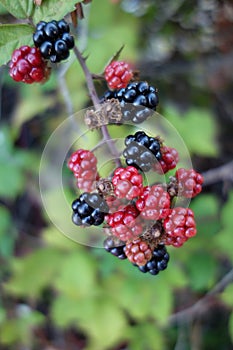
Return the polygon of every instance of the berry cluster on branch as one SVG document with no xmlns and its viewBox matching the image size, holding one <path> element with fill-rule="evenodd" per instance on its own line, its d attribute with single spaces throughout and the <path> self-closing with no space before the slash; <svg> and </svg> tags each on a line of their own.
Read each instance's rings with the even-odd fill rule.
<svg viewBox="0 0 233 350">
<path fill-rule="evenodd" d="M 83 178 L 84 174 L 92 181 L 89 195 L 86 191 L 72 203 L 73 215 L 73 223 L 79 226 L 103 225 L 102 229 L 108 235 L 103 244 L 106 251 L 121 259 L 127 259 L 142 272 L 156 275 L 167 267 L 169 256 L 165 246 L 180 247 L 190 238 L 196 235 L 196 227 L 193 210 L 187 208 L 179 207 L 174 207 L 174 197 L 193 198 L 200 192 L 204 177 L 192 169 L 177 168 L 174 176 L 169 176 L 169 183 L 144 184 L 144 171 L 152 171 L 157 174 L 166 173 L 175 168 L 179 160 L 177 149 L 166 146 L 160 138 L 147 135 L 144 131 L 139 131 L 132 135 L 128 135 L 125 139 L 126 150 L 130 148 L 127 152 L 123 151 L 126 164 L 116 168 L 111 176 L 107 179 L 97 177 L 97 159 L 91 151 L 80 149 L 73 153 L 68 161 L 68 166 L 78 180 Z M 128 153 L 134 156 L 134 161 L 129 163 Z"/>
</svg>

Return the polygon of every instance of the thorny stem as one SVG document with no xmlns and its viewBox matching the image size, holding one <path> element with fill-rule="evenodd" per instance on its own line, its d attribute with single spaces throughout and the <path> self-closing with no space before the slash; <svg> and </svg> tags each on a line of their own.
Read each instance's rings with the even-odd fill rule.
<svg viewBox="0 0 233 350">
<path fill-rule="evenodd" d="M 86 61 L 77 47 L 78 46 L 74 46 L 73 50 L 77 58 L 84 73 L 86 80 L 86 82 L 90 97 L 96 110 L 99 108 L 99 104 L 100 104 L 99 100 L 93 81 L 93 76 L 89 70 L 86 64 Z M 102 127 L 101 125 L 101 130 L 103 137 L 103 141 L 105 141 L 106 142 L 111 153 L 114 158 L 117 165 L 118 166 L 122 165 L 119 158 L 119 154 L 112 140 L 107 127 L 108 126 L 104 125 Z"/>
</svg>

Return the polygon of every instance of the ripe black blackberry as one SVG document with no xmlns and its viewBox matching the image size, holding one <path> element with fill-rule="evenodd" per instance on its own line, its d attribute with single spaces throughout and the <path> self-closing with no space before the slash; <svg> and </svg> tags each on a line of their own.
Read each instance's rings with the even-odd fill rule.
<svg viewBox="0 0 233 350">
<path fill-rule="evenodd" d="M 69 34 L 70 30 L 68 23 L 63 20 L 57 21 L 53 20 L 53 21 L 47 23 L 43 21 L 39 22 L 37 25 L 35 33 L 33 34 L 33 38 L 35 46 L 39 48 L 41 54 L 45 59 L 49 59 L 53 63 L 61 61 L 69 57 L 69 50 L 74 47 L 74 40 L 73 36 Z"/>
<path fill-rule="evenodd" d="M 79 226 L 88 226 L 93 225 L 97 226 L 103 223 L 105 215 L 108 213 L 108 206 L 104 199 L 100 195 L 96 193 L 92 193 L 84 192 L 80 197 L 74 200 L 72 204 L 73 213 L 72 218 L 73 223 Z"/>
<path fill-rule="evenodd" d="M 146 264 L 142 266 L 138 266 L 136 265 L 141 272 L 145 273 L 149 272 L 152 275 L 156 275 L 161 271 L 166 269 L 168 264 L 169 259 L 169 255 L 164 245 L 160 244 L 153 251 L 151 260 L 146 263 Z"/>
<path fill-rule="evenodd" d="M 122 260 L 127 258 L 125 254 L 125 243 L 116 238 L 112 236 L 109 236 L 104 240 L 103 245 L 105 250 L 118 258 Z"/>
<path fill-rule="evenodd" d="M 160 147 L 160 142 L 157 138 L 149 137 L 146 133 L 142 131 L 137 131 L 134 135 L 130 135 L 125 138 L 125 143 L 126 147 L 123 152 L 123 156 L 126 158 L 126 162 L 128 166 L 133 166 L 145 172 L 151 170 L 154 165 L 162 158 Z"/>
<path fill-rule="evenodd" d="M 101 100 L 102 102 L 108 99 L 114 98 L 119 100 L 122 106 L 123 118 L 124 122 L 130 121 L 137 124 L 144 122 L 152 114 L 152 110 L 156 110 L 159 101 L 158 96 L 158 90 L 151 86 L 149 86 L 147 82 L 141 81 L 143 82 L 134 82 L 127 85 L 126 88 L 122 88 L 118 90 L 110 91 L 112 90 L 106 91 Z M 137 105 L 137 108 L 133 107 Z"/>
</svg>

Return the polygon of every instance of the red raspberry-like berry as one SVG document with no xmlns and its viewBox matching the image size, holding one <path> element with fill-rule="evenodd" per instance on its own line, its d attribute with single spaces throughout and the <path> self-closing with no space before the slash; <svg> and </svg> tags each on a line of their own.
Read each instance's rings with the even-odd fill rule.
<svg viewBox="0 0 233 350">
<path fill-rule="evenodd" d="M 176 172 L 175 176 L 177 180 L 178 190 L 178 195 L 183 196 L 187 198 L 192 198 L 199 194 L 201 192 L 202 188 L 202 184 L 204 180 L 203 176 L 192 169 L 187 169 L 181 168 L 176 171 Z"/>
<path fill-rule="evenodd" d="M 170 209 L 170 198 L 169 194 L 165 191 L 164 190 L 162 186 L 158 185 L 155 185 L 151 187 L 148 186 L 144 188 L 142 193 L 140 197 L 136 202 L 136 206 L 139 211 L 141 212 L 141 216 L 145 219 L 150 220 L 157 220 L 165 218 L 169 213 Z"/>
<path fill-rule="evenodd" d="M 121 207 L 114 213 L 106 215 L 105 219 L 107 223 L 111 228 L 111 233 L 118 238 L 123 241 L 127 241 L 136 237 L 137 237 L 142 234 L 143 230 L 143 228 L 138 217 L 139 213 L 137 209 L 134 205 L 126 205 L 128 206 Z"/>
<path fill-rule="evenodd" d="M 152 250 L 150 246 L 144 241 L 140 238 L 138 238 L 126 243 L 125 250 L 125 254 L 130 262 L 139 266 L 144 266 L 152 257 Z"/>
<path fill-rule="evenodd" d="M 105 80 L 107 81 L 109 88 L 114 89 L 116 89 L 125 88 L 133 76 L 133 73 L 128 63 L 127 63 L 123 61 L 114 61 L 108 65 L 105 70 Z"/>
<path fill-rule="evenodd" d="M 160 149 L 162 156 L 161 160 L 159 160 L 159 162 L 155 164 L 154 170 L 158 173 L 160 174 L 164 174 L 168 172 L 170 170 L 174 169 L 179 161 L 179 155 L 176 149 L 170 147 L 164 146 Z"/>
<path fill-rule="evenodd" d="M 89 192 L 93 190 L 94 189 L 95 181 L 99 179 L 99 176 L 97 170 L 97 160 L 95 156 L 91 151 L 82 149 L 79 149 L 73 153 L 69 159 L 68 164 L 69 169 L 74 173 L 74 175 L 77 179 L 77 187 L 87 192 Z"/>
<path fill-rule="evenodd" d="M 171 209 L 171 211 L 167 218 L 164 221 L 163 225 L 166 232 L 165 245 L 172 245 L 175 247 L 180 247 L 190 238 L 196 235 L 197 229 L 196 231 L 196 226 L 194 218 L 194 214 L 192 210 L 187 208 L 177 207 L 178 208 Z"/>
<path fill-rule="evenodd" d="M 141 174 L 139 174 L 138 170 L 132 166 L 129 166 L 125 168 L 117 168 L 114 173 L 112 180 L 113 186 L 114 184 L 114 189 L 115 195 L 119 198 L 125 198 L 129 200 L 131 200 L 134 198 L 139 196 L 143 187 L 143 179 Z"/>
<path fill-rule="evenodd" d="M 47 80 L 49 76 L 50 72 L 46 62 L 41 55 L 40 51 L 36 47 L 23 46 L 18 49 L 14 50 L 9 65 L 10 69 L 9 74 L 15 81 L 19 82 L 23 82 L 29 84 L 36 82 L 43 82 Z"/>
</svg>

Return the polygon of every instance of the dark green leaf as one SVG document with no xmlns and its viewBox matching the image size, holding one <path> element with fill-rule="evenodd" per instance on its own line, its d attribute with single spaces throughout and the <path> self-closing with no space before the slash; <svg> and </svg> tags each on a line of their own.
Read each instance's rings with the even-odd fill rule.
<svg viewBox="0 0 233 350">
<path fill-rule="evenodd" d="M 32 26 L 24 24 L 19 24 L 15 25 L 9 24 L 5 24 L 7 25 L 0 25 L 0 65 L 7 64 L 7 63 L 11 58 L 12 52 L 17 48 L 18 48 L 23 45 L 31 45 L 33 41 L 32 40 L 32 35 L 34 31 L 34 29 Z"/>
</svg>

